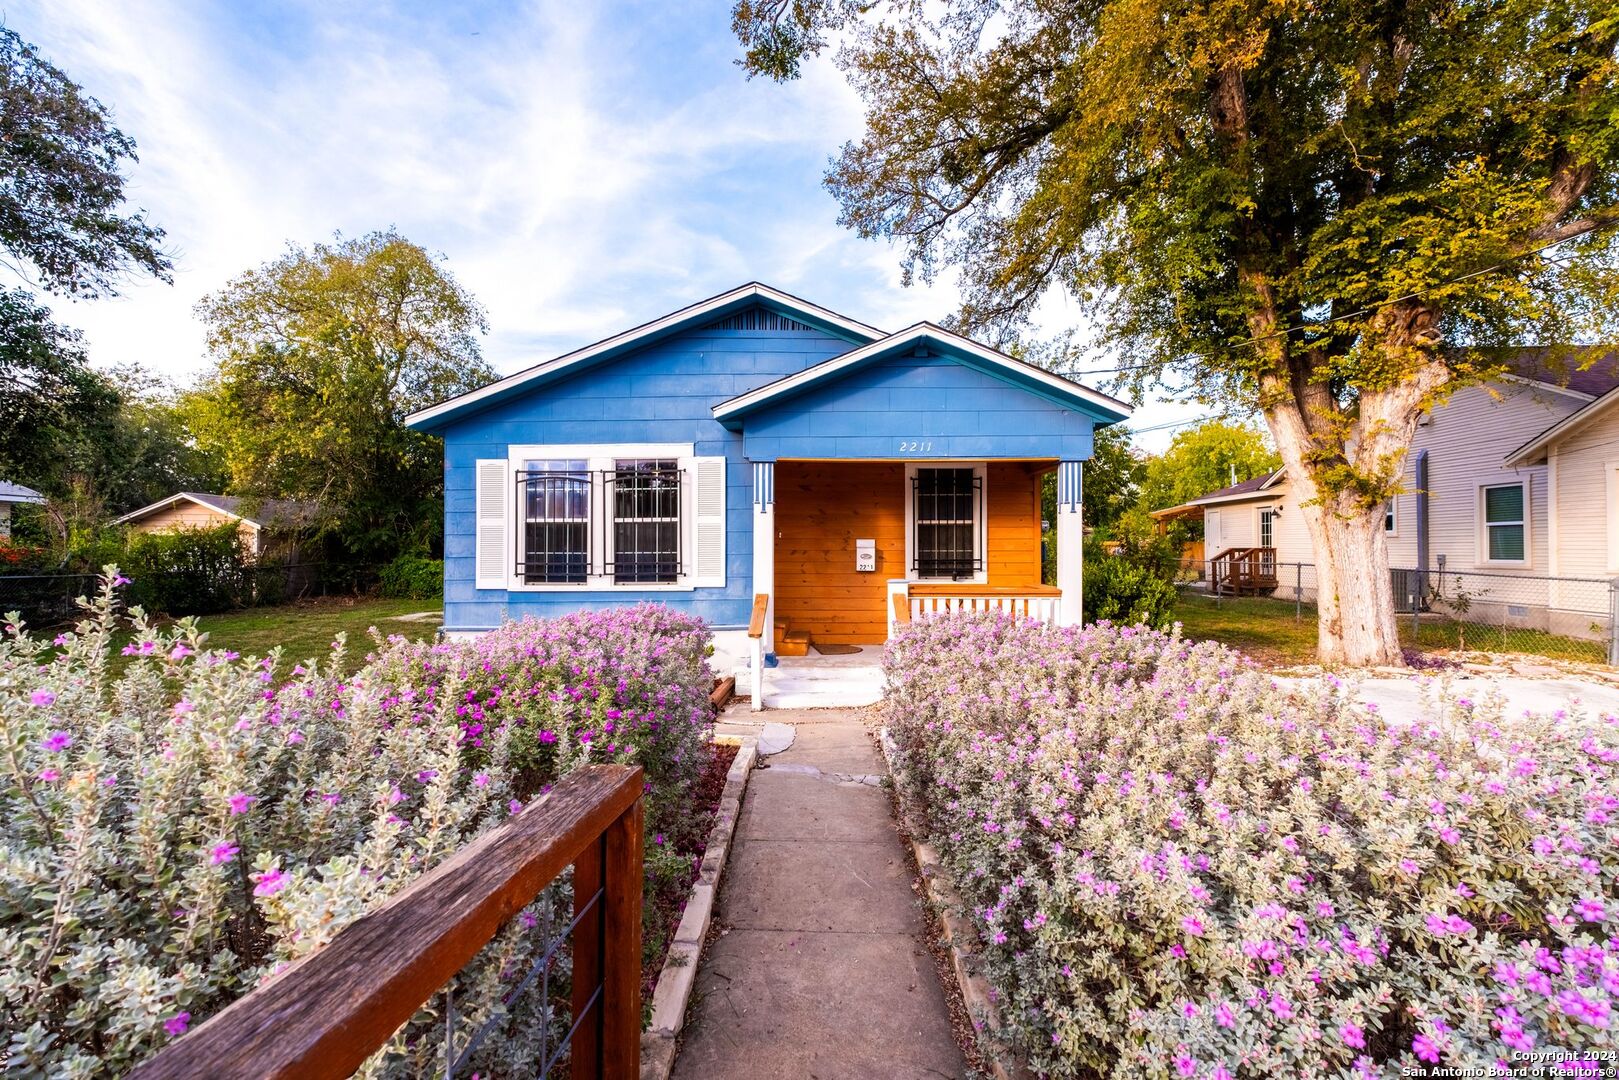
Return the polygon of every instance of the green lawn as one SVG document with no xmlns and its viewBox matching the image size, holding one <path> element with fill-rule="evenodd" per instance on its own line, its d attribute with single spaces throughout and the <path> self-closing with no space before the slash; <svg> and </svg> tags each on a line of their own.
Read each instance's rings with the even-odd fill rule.
<svg viewBox="0 0 1619 1080">
<path fill-rule="evenodd" d="M 1293 603 L 1268 598 L 1225 598 L 1218 603 L 1203 593 L 1182 590 L 1174 614 L 1187 638 L 1215 640 L 1242 650 L 1263 663 L 1277 665 L 1314 663 L 1316 656 L 1317 629 L 1315 606 L 1305 603 L 1297 619 Z M 1454 650 L 1463 643 L 1469 651 L 1512 653 L 1600 663 L 1607 659 L 1604 643 L 1572 638 L 1535 630 L 1468 625 L 1462 638 L 1457 624 L 1424 619 L 1414 643 L 1420 650 Z M 1410 618 L 1400 620 L 1401 641 L 1409 648 L 1412 644 Z"/>
<path fill-rule="evenodd" d="M 374 625 L 383 635 L 399 634 L 412 638 L 431 638 L 439 629 L 441 604 L 436 601 L 341 597 L 304 601 L 287 605 L 249 609 L 198 618 L 199 627 L 207 633 L 210 647 L 235 650 L 245 655 L 262 655 L 279 645 L 284 647 L 286 656 L 294 660 L 328 656 L 333 637 L 340 631 L 348 634 L 347 666 L 352 669 L 358 666 L 371 646 L 367 631 Z M 433 619 L 401 621 L 400 616 L 432 611 Z"/>
<path fill-rule="evenodd" d="M 1232 646 L 1267 664 L 1302 664 L 1314 662 L 1316 655 L 1317 628 L 1315 607 L 1305 604 L 1301 619 L 1295 619 L 1293 605 L 1274 600 L 1247 597 L 1222 599 L 1217 605 L 1212 598 L 1197 592 L 1182 590 L 1173 616 L 1182 623 L 1184 636 L 1195 640 L 1210 639 Z"/>
</svg>

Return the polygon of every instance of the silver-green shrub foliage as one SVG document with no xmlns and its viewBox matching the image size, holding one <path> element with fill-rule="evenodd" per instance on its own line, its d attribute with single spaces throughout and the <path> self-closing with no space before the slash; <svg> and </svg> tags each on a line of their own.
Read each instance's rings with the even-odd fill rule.
<svg viewBox="0 0 1619 1080">
<path fill-rule="evenodd" d="M 1619 728 L 1611 716 L 1502 716 L 1498 704 L 1435 697 L 1442 721 L 1417 727 L 1351 703 L 1335 680 L 1292 694 L 1226 648 L 1134 627 L 1051 628 L 994 616 L 921 619 L 889 645 L 889 722 L 926 824 L 980 931 L 987 973 L 1021 1046 L 1044 1074 L 1173 1077 L 1400 1075 L 1401 1068 L 1434 1065 L 1491 1067 L 1529 1052 L 1587 1054 L 1619 1048 L 1619 886 Z"/>
<path fill-rule="evenodd" d="M 637 762 L 648 770 L 648 831 L 673 829 L 691 810 L 682 800 L 709 756 L 707 635 L 700 622 L 654 607 L 517 623 L 468 645 L 383 642 L 356 674 L 345 676 L 341 640 L 327 659 L 299 664 L 277 655 L 255 660 L 211 648 L 189 621 L 164 631 L 132 611 L 128 667 L 116 676 L 109 664 L 119 627 L 110 579 L 76 630 L 42 642 L 11 626 L 0 644 L 0 1001 L 7 1073 L 85 1076 L 119 1074 L 285 966 L 309 953 L 475 836 L 523 808 L 520 800 L 584 761 Z M 457 980 L 456 1009 L 462 1032 L 495 1011 L 529 964 L 545 928 L 546 903 L 567 905 L 566 891 L 522 912 Z M 469 1066 L 495 1072 L 532 1067 L 540 1031 L 555 1039 L 566 1022 L 531 993 L 511 1004 L 512 1022 Z M 442 1061 L 442 1020 L 427 1014 L 368 1065 L 366 1073 L 414 1075 Z"/>
</svg>

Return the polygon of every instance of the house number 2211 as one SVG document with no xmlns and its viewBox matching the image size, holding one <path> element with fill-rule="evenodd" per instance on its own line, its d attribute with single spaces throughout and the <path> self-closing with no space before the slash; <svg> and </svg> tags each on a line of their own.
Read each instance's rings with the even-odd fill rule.
<svg viewBox="0 0 1619 1080">
<path fill-rule="evenodd" d="M 899 448 L 900 452 L 905 453 L 931 452 L 933 444 L 932 441 L 902 440 L 899 444 Z"/>
</svg>

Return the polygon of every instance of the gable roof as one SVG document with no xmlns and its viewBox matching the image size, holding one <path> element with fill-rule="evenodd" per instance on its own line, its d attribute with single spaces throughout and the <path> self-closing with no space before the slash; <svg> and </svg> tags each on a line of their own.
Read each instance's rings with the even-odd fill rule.
<svg viewBox="0 0 1619 1080">
<path fill-rule="evenodd" d="M 22 485 L 0 480 L 0 502 L 11 503 L 41 504 L 45 502 L 45 498 L 41 493 Z"/>
<path fill-rule="evenodd" d="M 714 418 L 729 429 L 738 430 L 745 415 L 781 402 L 906 349 L 926 343 L 967 366 L 1068 408 L 1086 413 L 1105 425 L 1123 420 L 1131 414 L 1133 406 L 1064 377 L 1035 366 L 929 322 L 922 322 L 713 406 Z"/>
<path fill-rule="evenodd" d="M 1515 468 L 1524 465 L 1538 464 L 1545 460 L 1550 446 L 1611 411 L 1614 405 L 1619 403 L 1619 386 L 1566 415 L 1505 456 L 1502 464 L 1507 468 Z"/>
<path fill-rule="evenodd" d="M 1217 505 L 1229 502 L 1236 502 L 1259 497 L 1285 479 L 1285 466 L 1269 473 L 1265 473 L 1247 480 L 1212 491 L 1181 504 L 1149 512 L 1149 516 L 1158 519 L 1187 516 L 1193 511 L 1200 510 L 1207 505 Z"/>
<path fill-rule="evenodd" d="M 1506 377 L 1534 383 L 1555 390 L 1567 391 L 1588 400 L 1597 398 L 1619 387 L 1619 350 L 1605 346 L 1526 346 L 1507 349 L 1483 349 L 1483 355 L 1506 366 Z"/>
<path fill-rule="evenodd" d="M 246 498 L 209 493 L 187 492 L 182 491 L 124 515 L 113 521 L 115 525 L 136 521 L 183 501 L 194 503 L 247 523 L 257 528 L 289 529 L 307 526 L 313 522 L 318 513 L 316 504 L 297 500 L 279 499 L 250 500 Z M 244 511 L 250 504 L 254 510 L 250 515 Z"/>
<path fill-rule="evenodd" d="M 404 421 L 408 428 L 432 432 L 467 414 L 487 408 L 510 397 L 618 357 L 676 333 L 723 320 L 751 307 L 760 306 L 795 322 L 862 346 L 883 336 L 882 331 L 759 282 L 751 282 L 527 369 L 411 414 Z"/>
</svg>

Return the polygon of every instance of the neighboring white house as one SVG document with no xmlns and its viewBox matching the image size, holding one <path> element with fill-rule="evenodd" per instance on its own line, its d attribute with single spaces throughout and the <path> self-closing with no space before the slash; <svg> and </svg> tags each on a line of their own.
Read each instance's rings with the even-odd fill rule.
<svg viewBox="0 0 1619 1080">
<path fill-rule="evenodd" d="M 1619 408 L 1619 352 L 1563 354 L 1525 348 L 1509 358 L 1513 372 L 1486 385 L 1461 388 L 1421 422 L 1405 462 L 1401 493 L 1391 500 L 1384 519 L 1398 605 L 1408 609 L 1419 581 L 1443 603 L 1460 589 L 1476 619 L 1585 636 L 1598 634 L 1606 624 L 1610 604 L 1604 579 L 1619 575 Z M 1237 547 L 1271 548 L 1277 567 L 1277 595 L 1291 597 L 1297 581 L 1307 601 L 1315 596 L 1312 548 L 1283 469 L 1154 513 L 1159 518 L 1203 515 L 1207 558 Z"/>
<path fill-rule="evenodd" d="M 11 507 L 15 504 L 43 504 L 46 498 L 40 493 L 22 485 L 0 480 L 0 537 L 9 537 L 11 532 Z"/>
</svg>

